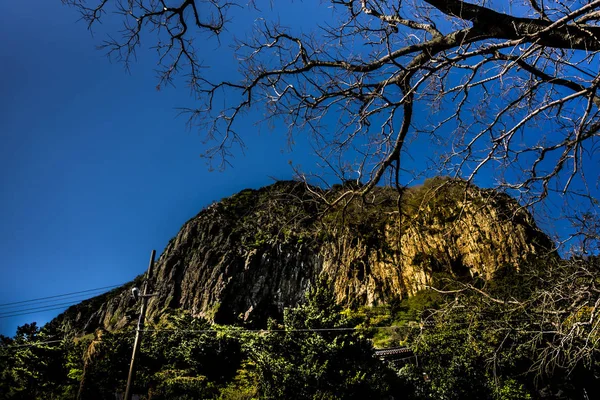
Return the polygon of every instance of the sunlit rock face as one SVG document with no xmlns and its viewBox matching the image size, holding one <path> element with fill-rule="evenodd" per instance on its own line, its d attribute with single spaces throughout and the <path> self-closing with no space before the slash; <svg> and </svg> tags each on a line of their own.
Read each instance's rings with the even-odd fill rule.
<svg viewBox="0 0 600 400">
<path fill-rule="evenodd" d="M 245 190 L 208 207 L 186 223 L 157 260 L 151 281 L 152 291 L 157 294 L 150 299 L 148 312 L 150 320 L 157 320 L 170 309 L 184 308 L 199 316 L 221 323 L 241 322 L 258 326 L 263 325 L 268 317 L 280 317 L 284 308 L 301 302 L 306 291 L 316 278 L 324 274 L 331 282 L 338 301 L 345 306 L 375 305 L 411 295 L 430 284 L 437 273 L 465 280 L 474 276 L 489 280 L 500 267 L 519 268 L 527 259 L 552 252 L 552 243 L 536 226 L 530 215 L 508 196 L 489 190 L 484 190 L 457 180 L 437 178 L 401 192 L 388 188 L 377 188 L 364 198 L 355 198 L 332 209 L 327 208 L 321 198 L 334 199 L 347 190 L 342 185 L 327 192 L 295 182 L 280 182 L 259 190 Z M 131 283 L 89 304 L 76 305 L 60 318 L 85 331 L 99 327 L 119 329 L 134 321 L 137 310 L 130 297 Z"/>
</svg>

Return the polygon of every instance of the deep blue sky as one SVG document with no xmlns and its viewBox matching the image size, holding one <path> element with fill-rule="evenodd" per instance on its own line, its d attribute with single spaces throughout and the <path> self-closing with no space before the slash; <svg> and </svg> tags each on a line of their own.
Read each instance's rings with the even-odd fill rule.
<svg viewBox="0 0 600 400">
<path fill-rule="evenodd" d="M 176 234 L 183 223 L 210 203 L 248 187 L 257 188 L 273 182 L 272 178 L 291 179 L 293 174 L 288 162 L 285 137 L 264 129 L 253 135 L 246 154 L 236 156 L 232 167 L 223 172 L 209 172 L 204 160 L 199 157 L 203 147 L 198 132 L 186 130 L 184 118 L 178 118 L 175 107 L 193 105 L 185 87 L 156 91 L 155 74 L 143 51 L 128 75 L 122 65 L 110 62 L 102 51 L 95 49 L 103 37 L 100 29 L 92 38 L 74 10 L 63 6 L 59 0 L 35 0 L 5 4 L 0 21 L 0 52 L 2 60 L 0 79 L 0 130 L 2 141 L 0 148 L 0 241 L 1 262 L 0 304 L 123 283 L 145 271 L 151 250 L 161 253 L 168 240 Z M 204 49 L 207 62 L 220 71 L 229 72 L 236 69 L 231 51 L 211 45 Z M 0 318 L 0 333 L 13 336 L 16 326 L 32 321 L 43 324 L 59 312 L 54 311 L 11 318 Z M 294 156 L 295 162 L 310 162 L 310 150 L 300 147 Z M 101 29 L 114 29 L 108 20 Z M 240 33 L 250 27 L 240 27 Z"/>
</svg>

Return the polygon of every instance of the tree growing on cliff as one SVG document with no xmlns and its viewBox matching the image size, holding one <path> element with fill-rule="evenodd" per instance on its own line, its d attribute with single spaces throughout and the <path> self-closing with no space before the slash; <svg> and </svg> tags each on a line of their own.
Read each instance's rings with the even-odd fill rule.
<svg viewBox="0 0 600 400">
<path fill-rule="evenodd" d="M 585 172 L 596 153 L 599 127 L 598 54 L 600 47 L 600 1 L 529 0 L 504 2 L 447 0 L 333 0 L 317 3 L 306 3 L 306 7 L 329 7 L 332 12 L 325 17 L 315 11 L 321 25 L 303 30 L 278 25 L 271 13 L 258 11 L 266 3 L 211 0 L 61 0 L 79 10 L 91 29 L 113 11 L 123 19 L 123 31 L 104 42 L 108 53 L 127 64 L 133 60 L 143 41 L 158 52 L 158 87 L 171 83 L 178 74 L 186 78 L 198 102 L 188 110 L 191 124 L 197 126 L 214 145 L 206 150 L 206 157 L 221 167 L 227 165 L 233 146 L 244 147 L 244 113 L 253 110 L 262 112 L 265 119 L 276 118 L 284 122 L 292 138 L 301 133 L 308 136 L 316 153 L 324 160 L 323 166 L 342 180 L 356 179 L 356 171 L 365 184 L 352 187 L 345 193 L 365 193 L 384 180 L 403 187 L 411 178 L 409 168 L 416 149 L 428 149 L 431 169 L 473 180 L 480 173 L 492 174 L 498 183 L 531 204 L 553 193 L 589 196 Z M 257 16 L 252 33 L 237 41 L 236 54 L 239 61 L 239 75 L 216 81 L 207 79 L 199 46 L 209 33 L 225 44 L 231 43 L 227 28 L 239 20 L 239 7 Z M 280 2 L 270 7 L 285 7 Z"/>
</svg>

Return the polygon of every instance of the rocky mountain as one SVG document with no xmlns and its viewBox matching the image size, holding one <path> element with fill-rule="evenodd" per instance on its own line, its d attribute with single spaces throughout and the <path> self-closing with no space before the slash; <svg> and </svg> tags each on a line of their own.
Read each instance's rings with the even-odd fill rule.
<svg viewBox="0 0 600 400">
<path fill-rule="evenodd" d="M 169 309 L 179 308 L 220 323 L 242 323 L 258 326 L 263 325 L 268 317 L 280 316 L 284 308 L 302 301 L 305 291 L 317 277 L 323 274 L 332 282 L 337 300 L 345 306 L 375 305 L 411 295 L 428 285 L 436 274 L 446 274 L 463 280 L 476 276 L 489 280 L 500 267 L 517 268 L 531 257 L 552 253 L 552 241 L 536 227 L 531 216 L 507 195 L 491 190 L 484 190 L 458 180 L 434 178 L 421 185 L 401 191 L 381 186 L 363 198 L 348 198 L 334 208 L 328 208 L 323 200 L 336 198 L 348 188 L 341 185 L 327 191 L 296 182 L 279 182 L 259 190 L 248 189 L 207 207 L 184 225 L 157 260 L 151 279 L 151 287 L 156 296 L 150 299 L 148 313 L 150 321 L 156 321 Z M 130 295 L 130 288 L 141 283 L 142 275 L 127 285 L 72 307 L 52 322 L 86 332 L 102 327 L 109 330 L 121 328 L 135 320 L 138 310 Z"/>
</svg>

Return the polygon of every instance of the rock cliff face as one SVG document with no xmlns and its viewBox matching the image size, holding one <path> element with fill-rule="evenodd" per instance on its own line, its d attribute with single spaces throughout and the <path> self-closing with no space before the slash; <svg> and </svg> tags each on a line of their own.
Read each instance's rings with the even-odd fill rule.
<svg viewBox="0 0 600 400">
<path fill-rule="evenodd" d="M 460 181 L 437 178 L 401 193 L 389 188 L 378 188 L 366 198 L 349 200 L 334 209 L 328 209 L 316 197 L 333 198 L 344 191 L 343 186 L 327 192 L 292 182 L 280 182 L 259 190 L 245 190 L 208 207 L 186 223 L 176 237 L 171 240 L 157 261 L 151 282 L 152 291 L 158 294 L 150 300 L 148 312 L 151 320 L 158 319 L 167 309 L 184 308 L 197 315 L 222 323 L 242 322 L 262 326 L 268 316 L 280 316 L 284 307 L 297 304 L 316 277 L 325 274 L 332 282 L 338 301 L 346 306 L 372 305 L 411 295 L 426 286 L 436 274 L 448 274 L 464 280 L 476 275 L 489 280 L 499 267 L 517 268 L 531 257 L 552 251 L 552 241 L 537 229 L 530 215 L 508 196 L 489 190 L 483 190 Z M 58 320 L 87 332 L 99 327 L 116 330 L 132 322 L 137 311 L 129 296 L 134 282 L 101 297 L 70 308 Z"/>
</svg>

